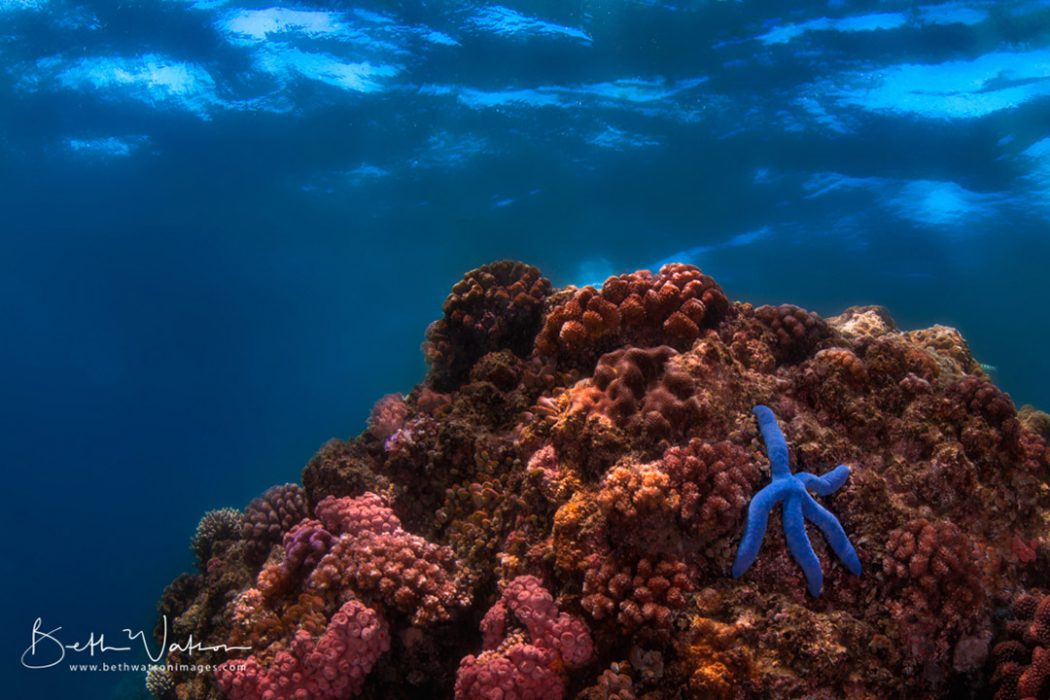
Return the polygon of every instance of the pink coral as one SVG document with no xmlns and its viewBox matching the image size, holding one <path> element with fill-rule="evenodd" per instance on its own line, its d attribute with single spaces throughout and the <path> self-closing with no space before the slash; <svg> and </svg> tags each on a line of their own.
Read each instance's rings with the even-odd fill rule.
<svg viewBox="0 0 1050 700">
<path fill-rule="evenodd" d="M 355 498 L 335 498 L 330 496 L 323 499 L 318 503 L 315 509 L 317 517 L 330 532 L 340 535 L 356 536 L 366 532 L 374 534 L 393 533 L 401 530 L 401 522 L 380 496 L 370 492 Z"/>
<path fill-rule="evenodd" d="M 332 618 L 323 634 L 317 640 L 302 628 L 297 632 L 288 650 L 279 651 L 270 664 L 265 667 L 255 656 L 244 660 L 230 660 L 221 665 L 216 672 L 217 683 L 230 700 L 340 700 L 360 693 L 366 678 L 380 656 L 389 649 L 390 639 L 387 624 L 377 613 L 356 600 L 346 602 Z"/>
<path fill-rule="evenodd" d="M 368 431 L 381 441 L 385 441 L 398 431 L 410 414 L 411 410 L 401 395 L 396 393 L 385 395 L 378 400 L 373 407 L 368 422 Z"/>
<path fill-rule="evenodd" d="M 376 494 L 367 493 L 358 498 L 324 499 L 317 507 L 318 516 L 327 527 L 342 534 L 311 574 L 307 582 L 308 590 L 337 596 L 348 589 L 362 596 L 373 596 L 386 604 L 411 615 L 415 625 L 450 619 L 452 610 L 470 603 L 462 578 L 456 575 L 457 562 L 451 548 L 437 545 L 403 530 L 398 519 Z"/>
<path fill-rule="evenodd" d="M 557 670 L 561 666 L 577 666 L 589 661 L 593 652 L 593 645 L 588 628 L 580 618 L 558 610 L 550 593 L 534 575 L 517 576 L 508 584 L 501 597 L 482 619 L 483 651 L 479 656 L 466 656 L 461 663 L 455 687 L 456 700 L 501 698 L 507 700 L 532 698 L 548 700 L 560 700 L 564 693 L 564 684 Z"/>
</svg>

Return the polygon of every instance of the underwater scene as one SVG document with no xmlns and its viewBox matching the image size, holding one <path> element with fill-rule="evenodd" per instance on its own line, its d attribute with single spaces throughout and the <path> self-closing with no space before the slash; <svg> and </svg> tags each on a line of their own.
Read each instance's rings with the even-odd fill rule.
<svg viewBox="0 0 1050 700">
<path fill-rule="evenodd" d="M 1050 698 L 1050 341 L 1050 1 L 777 0 L 113 0 L 0 0 L 0 425 L 5 483 L 0 698 L 67 700 L 557 700 Z"/>
</svg>

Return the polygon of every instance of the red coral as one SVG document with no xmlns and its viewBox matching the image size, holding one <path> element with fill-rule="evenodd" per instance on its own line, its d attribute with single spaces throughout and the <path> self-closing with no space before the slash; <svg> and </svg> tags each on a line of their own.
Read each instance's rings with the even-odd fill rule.
<svg viewBox="0 0 1050 700">
<path fill-rule="evenodd" d="M 557 670 L 564 666 L 578 666 L 589 660 L 593 652 L 593 645 L 588 628 L 580 618 L 558 610 L 551 595 L 535 576 L 526 575 L 515 578 L 506 586 L 501 597 L 485 615 L 480 624 L 483 635 L 483 652 L 478 656 L 469 655 L 461 661 L 454 693 L 457 700 L 526 699 L 560 700 L 564 693 L 564 682 Z"/>
<path fill-rule="evenodd" d="M 1015 599 L 1011 609 L 1014 618 L 1007 623 L 1006 636 L 992 649 L 992 657 L 995 669 L 991 679 L 995 691 L 995 700 L 1013 700 L 1027 698 L 1045 698 L 1050 696 L 1050 607 L 1050 596 L 1039 596 L 1023 593 Z"/>
<path fill-rule="evenodd" d="M 950 393 L 967 407 L 970 413 L 982 416 L 991 426 L 999 428 L 1008 433 L 1016 432 L 1017 426 L 1017 411 L 1010 398 L 989 381 L 975 376 L 967 376 L 960 380 L 952 386 Z"/>
<path fill-rule="evenodd" d="M 618 562 L 610 556 L 591 555 L 584 578 L 582 606 L 595 620 L 602 620 L 615 616 L 620 625 L 628 631 L 632 631 L 644 625 L 669 631 L 673 621 L 673 612 L 684 608 L 687 600 L 686 596 L 694 590 L 690 568 L 683 562 L 670 559 L 653 560 L 643 557 L 633 564 Z"/>
<path fill-rule="evenodd" d="M 215 673 L 220 687 L 230 700 L 340 700 L 360 693 L 367 676 L 380 656 L 389 649 L 390 639 L 386 622 L 374 611 L 355 599 L 346 602 L 332 618 L 322 636 L 315 639 L 307 631 L 300 629 L 292 641 L 289 650 L 280 651 L 267 666 L 254 656 L 245 660 L 231 659 L 221 665 Z"/>
<path fill-rule="evenodd" d="M 681 518 L 707 543 L 735 531 L 757 485 L 761 480 L 761 473 L 757 465 L 741 447 L 728 442 L 709 443 L 694 438 L 685 446 L 672 447 L 665 452 L 661 463 L 681 493 Z"/>
<path fill-rule="evenodd" d="M 656 276 L 646 270 L 607 279 L 600 291 L 590 286 L 581 289 L 551 310 L 536 340 L 536 353 L 581 368 L 587 369 L 603 350 L 626 344 L 648 347 L 667 344 L 680 349 L 689 347 L 703 329 L 715 326 L 728 311 L 729 303 L 723 291 L 714 280 L 692 265 L 670 264 L 662 267 Z"/>
<path fill-rule="evenodd" d="M 917 662 L 934 662 L 947 664 L 952 646 L 959 641 L 962 634 L 972 631 L 986 610 L 986 597 L 976 560 L 973 543 L 956 525 L 947 521 L 930 521 L 919 518 L 890 533 L 882 568 L 887 577 L 888 607 L 900 626 L 910 657 Z"/>
<path fill-rule="evenodd" d="M 423 350 L 431 366 L 429 381 L 441 390 L 455 388 L 466 378 L 472 365 L 486 353 L 506 349 L 521 357 L 528 356 L 542 319 L 543 304 L 551 289 L 549 282 L 536 267 L 509 260 L 501 260 L 467 272 L 453 287 L 443 306 L 444 317 L 429 326 Z"/>
<path fill-rule="evenodd" d="M 887 543 L 883 569 L 891 580 L 909 589 L 918 603 L 919 599 L 928 610 L 940 611 L 946 616 L 969 617 L 976 607 L 983 605 L 984 597 L 974 556 L 973 544 L 956 525 L 947 521 L 930 521 L 919 518 L 890 533 Z"/>
</svg>

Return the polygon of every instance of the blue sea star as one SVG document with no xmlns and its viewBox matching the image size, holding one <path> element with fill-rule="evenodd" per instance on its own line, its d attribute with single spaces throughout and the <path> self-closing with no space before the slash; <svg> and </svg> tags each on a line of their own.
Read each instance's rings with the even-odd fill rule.
<svg viewBox="0 0 1050 700">
<path fill-rule="evenodd" d="M 763 405 L 758 405 L 753 408 L 771 462 L 772 482 L 754 496 L 750 504 L 744 532 L 732 570 L 733 577 L 737 578 L 746 572 L 758 555 L 766 529 L 770 510 L 783 500 L 783 525 L 789 550 L 805 573 L 810 594 L 816 597 L 821 594 L 823 582 L 821 566 L 808 537 L 805 526 L 806 518 L 817 525 L 824 534 L 830 546 L 849 571 L 856 575 L 861 575 L 861 565 L 857 554 L 836 517 L 813 499 L 806 489 L 822 496 L 832 494 L 845 483 L 850 471 L 848 466 L 842 464 L 820 477 L 806 472 L 791 474 L 787 444 L 771 409 Z"/>
</svg>

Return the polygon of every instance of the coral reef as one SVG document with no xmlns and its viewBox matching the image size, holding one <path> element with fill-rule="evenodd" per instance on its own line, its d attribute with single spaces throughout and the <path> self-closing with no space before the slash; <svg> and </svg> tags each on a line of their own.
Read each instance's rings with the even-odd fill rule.
<svg viewBox="0 0 1050 700">
<path fill-rule="evenodd" d="M 786 698 L 1050 698 L 1050 488 L 1050 416 L 1028 406 L 1019 411 L 974 360 L 960 332 L 943 326 L 905 331 L 880 307 L 853 307 L 830 319 L 792 305 L 761 306 L 729 301 L 715 281 L 694 267 L 678 264 L 610 278 L 598 287 L 553 289 L 536 268 L 504 260 L 467 273 L 445 301 L 443 316 L 426 331 L 427 378 L 407 394 L 380 397 L 360 435 L 325 443 L 302 471 L 302 484 L 269 489 L 245 510 L 208 513 L 193 539 L 200 570 L 172 581 L 157 608 L 175 642 L 192 635 L 206 650 L 169 649 L 170 676 L 153 680 L 165 697 L 183 700 L 365 698 Z M 178 670 L 191 663 L 219 666 L 218 674 Z M 768 518 L 783 517 L 786 528 L 760 526 Z"/>
<path fill-rule="evenodd" d="M 994 700 L 1009 700 L 1025 698 L 1044 698 L 1050 696 L 1050 595 L 1036 595 L 1025 593 L 1018 596 L 1011 605 L 1011 618 L 1007 623 L 1003 633 L 1004 638 L 993 647 L 991 655 L 994 668 L 992 683 L 996 690 Z"/>
</svg>

